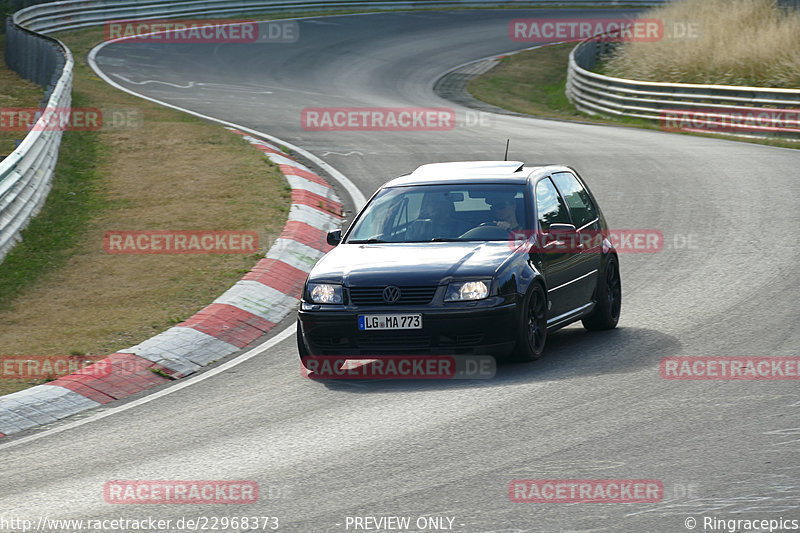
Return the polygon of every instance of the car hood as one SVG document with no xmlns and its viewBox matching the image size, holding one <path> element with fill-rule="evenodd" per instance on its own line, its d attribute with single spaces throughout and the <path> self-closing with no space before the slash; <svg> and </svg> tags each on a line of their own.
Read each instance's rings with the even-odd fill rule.
<svg viewBox="0 0 800 533">
<path fill-rule="evenodd" d="M 392 284 L 401 286 L 434 285 L 457 278 L 479 276 L 491 277 L 510 257 L 515 251 L 512 243 L 504 241 L 492 242 L 389 243 L 385 244 L 340 244 L 316 264 L 309 277 L 310 282 L 343 282 L 349 286 L 380 286 Z"/>
</svg>

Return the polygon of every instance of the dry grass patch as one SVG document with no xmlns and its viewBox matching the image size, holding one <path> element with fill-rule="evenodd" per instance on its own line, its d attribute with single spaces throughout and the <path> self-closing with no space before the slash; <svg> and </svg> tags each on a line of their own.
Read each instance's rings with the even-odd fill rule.
<svg viewBox="0 0 800 533">
<path fill-rule="evenodd" d="M 122 93 L 97 78 L 84 61 L 89 48 L 102 39 L 102 29 L 60 35 L 76 56 L 76 72 L 73 93 L 82 107 L 140 109 L 143 119 L 141 128 L 94 132 L 95 159 L 86 163 L 86 172 L 98 175 L 83 194 L 91 196 L 91 216 L 76 234 L 75 245 L 66 249 L 63 264 L 26 283 L 12 298 L 0 299 L 0 355 L 104 355 L 129 347 L 191 316 L 237 281 L 259 259 L 284 226 L 290 201 L 290 190 L 281 174 L 259 151 L 221 127 Z M 103 234 L 109 230 L 136 230 L 140 229 L 202 230 L 249 230 L 258 233 L 261 255 L 110 255 L 103 250 Z M 0 380 L 1 395 L 39 382 Z M 79 154 L 90 149 L 84 144 L 64 145 Z"/>
<path fill-rule="evenodd" d="M 695 22 L 699 28 L 699 38 L 673 38 L 651 43 L 635 42 L 622 44 L 604 66 L 604 72 L 613 76 L 652 81 L 800 88 L 800 10 L 786 11 L 778 8 L 776 0 L 683 0 L 642 14 L 642 18 L 659 18 L 664 20 L 666 29 L 673 27 L 673 23 Z"/>
</svg>

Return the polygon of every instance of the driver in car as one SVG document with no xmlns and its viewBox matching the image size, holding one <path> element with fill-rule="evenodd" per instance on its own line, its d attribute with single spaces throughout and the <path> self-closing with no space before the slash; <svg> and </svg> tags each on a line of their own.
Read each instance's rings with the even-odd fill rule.
<svg viewBox="0 0 800 533">
<path fill-rule="evenodd" d="M 489 206 L 490 204 L 492 219 L 484 225 L 494 225 L 508 231 L 514 231 L 523 229 L 521 223 L 517 220 L 516 211 L 517 203 L 513 195 L 498 195 L 485 198 Z"/>
<path fill-rule="evenodd" d="M 461 233 L 458 229 L 454 216 L 455 211 L 453 202 L 443 193 L 429 193 L 424 196 L 418 218 L 411 224 L 408 234 L 409 239 L 425 241 L 436 239 L 451 239 L 456 237 Z"/>
</svg>

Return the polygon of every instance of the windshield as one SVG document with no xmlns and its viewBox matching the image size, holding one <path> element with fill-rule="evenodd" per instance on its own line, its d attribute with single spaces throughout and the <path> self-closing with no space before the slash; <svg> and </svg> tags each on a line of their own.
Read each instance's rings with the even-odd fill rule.
<svg viewBox="0 0 800 533">
<path fill-rule="evenodd" d="M 381 191 L 370 203 L 356 222 L 346 242 L 351 243 L 382 242 L 414 242 L 507 240 L 513 232 L 529 228 L 524 196 L 524 184 L 453 184 L 449 185 L 433 185 L 387 188 Z"/>
</svg>

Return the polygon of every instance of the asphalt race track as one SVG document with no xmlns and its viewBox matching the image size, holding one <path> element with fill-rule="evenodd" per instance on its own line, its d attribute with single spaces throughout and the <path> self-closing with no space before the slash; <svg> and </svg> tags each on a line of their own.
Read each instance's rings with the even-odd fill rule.
<svg viewBox="0 0 800 533">
<path fill-rule="evenodd" d="M 662 230 L 665 246 L 661 252 L 622 254 L 623 310 L 618 330 L 592 334 L 575 325 L 550 336 L 545 357 L 536 363 L 501 366 L 492 380 L 316 382 L 301 378 L 293 335 L 229 370 L 118 413 L 24 442 L 14 435 L 1 443 L 0 513 L 31 518 L 158 518 L 278 516 L 281 531 L 314 532 L 356 531 L 346 517 L 410 516 L 413 532 L 418 516 L 452 517 L 452 532 L 588 531 L 680 532 L 692 516 L 702 532 L 703 519 L 800 519 L 800 398 L 796 381 L 678 381 L 661 379 L 658 361 L 667 356 L 800 356 L 799 250 L 793 234 L 800 225 L 799 151 L 654 131 L 496 115 L 478 116 L 436 96 L 431 88 L 438 77 L 464 62 L 529 46 L 509 40 L 508 20 L 546 12 L 502 11 L 390 13 L 300 20 L 300 40 L 290 44 L 110 44 L 96 58 L 104 73 L 123 86 L 153 98 L 268 133 L 312 152 L 343 173 L 368 196 L 385 180 L 428 162 L 502 158 L 506 137 L 511 139 L 510 158 L 533 163 L 565 163 L 576 167 L 589 182 L 612 228 Z M 210 480 L 255 480 L 260 486 L 259 502 L 249 505 L 110 505 L 103 500 L 103 488 L 109 480 Z M 459 124 L 449 131 L 305 131 L 300 124 L 301 110 L 310 107 L 453 107 Z M 509 483 L 516 479 L 649 479 L 663 482 L 664 498 L 658 503 L 513 503 L 508 496 Z"/>
</svg>

